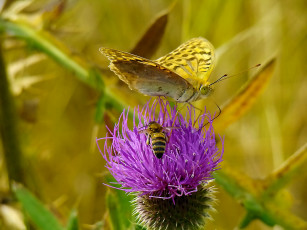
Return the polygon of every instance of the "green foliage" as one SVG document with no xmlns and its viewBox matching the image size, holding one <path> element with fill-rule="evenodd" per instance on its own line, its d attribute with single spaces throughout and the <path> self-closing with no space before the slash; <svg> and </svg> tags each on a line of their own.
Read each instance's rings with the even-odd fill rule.
<svg viewBox="0 0 307 230">
<path fill-rule="evenodd" d="M 53 214 L 48 210 L 44 206 L 37 198 L 26 189 L 20 185 L 16 184 L 15 184 L 13 189 L 16 196 L 22 205 L 25 212 L 29 217 L 34 224 L 41 230 L 64 230 L 64 229 L 60 224 Z"/>
<path fill-rule="evenodd" d="M 112 189 L 113 190 L 108 191 L 106 197 L 106 202 L 109 214 L 110 214 L 111 226 L 112 224 L 113 229 L 129 229 L 132 223 L 131 220 L 133 219 L 132 216 L 132 209 L 131 204 L 132 196 L 127 196 L 127 195 L 124 191 Z M 108 183 L 113 182 L 116 180 L 111 176 L 109 176 L 105 179 L 107 179 Z"/>
<path fill-rule="evenodd" d="M 106 196 L 106 201 L 109 212 L 112 229 L 116 229 L 120 230 L 125 229 L 124 226 L 124 224 L 122 223 L 124 219 L 121 216 L 121 211 L 119 206 L 120 204 L 117 199 L 117 198 L 113 192 L 109 192 Z"/>
<path fill-rule="evenodd" d="M 70 217 L 69 217 L 67 225 L 66 230 L 77 230 L 79 229 L 78 218 L 77 214 L 77 210 L 72 210 L 70 214 Z"/>
<path fill-rule="evenodd" d="M 68 220 L 67 227 L 63 228 L 57 219 L 32 193 L 22 186 L 18 184 L 14 183 L 13 188 L 15 194 L 19 202 L 21 203 L 25 213 L 29 216 L 30 220 L 41 230 L 78 230 L 79 228 L 77 212 L 76 210 L 72 210 Z"/>
</svg>

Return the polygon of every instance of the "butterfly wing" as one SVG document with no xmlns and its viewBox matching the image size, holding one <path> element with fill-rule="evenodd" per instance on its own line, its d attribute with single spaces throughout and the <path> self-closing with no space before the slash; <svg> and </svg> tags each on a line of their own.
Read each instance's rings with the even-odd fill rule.
<svg viewBox="0 0 307 230">
<path fill-rule="evenodd" d="M 176 49 L 170 53 L 156 60 L 157 63 L 163 66 L 176 73 L 183 78 L 190 82 L 196 89 L 200 85 L 206 83 L 213 69 L 215 60 L 214 55 L 214 48 L 211 43 L 207 40 L 201 37 L 197 38 L 194 38 L 186 42 L 181 45 Z"/>
<path fill-rule="evenodd" d="M 188 81 L 181 77 L 177 74 L 164 67 L 159 64 L 149 60 L 129 53 L 107 48 L 99 48 L 100 52 L 104 54 L 111 62 L 109 66 L 112 71 L 123 81 L 128 85 L 130 89 L 135 90 L 143 94 L 151 96 L 168 96 L 178 101 L 183 101 L 190 97 L 194 95 L 195 91 L 192 85 Z"/>
</svg>

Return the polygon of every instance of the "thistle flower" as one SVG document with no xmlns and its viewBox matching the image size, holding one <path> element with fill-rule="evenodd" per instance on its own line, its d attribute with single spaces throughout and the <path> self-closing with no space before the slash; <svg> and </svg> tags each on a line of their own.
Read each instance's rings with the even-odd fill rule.
<svg viewBox="0 0 307 230">
<path fill-rule="evenodd" d="M 128 129 L 128 112 L 124 111 L 121 116 L 113 131 L 109 130 L 111 137 L 97 139 L 97 145 L 102 155 L 107 162 L 106 166 L 117 181 L 121 185 L 120 189 L 130 193 L 135 193 L 136 197 L 133 202 L 135 206 L 135 213 L 140 223 L 151 229 L 196 229 L 204 225 L 206 218 L 210 216 L 208 211 L 214 198 L 212 188 L 208 184 L 212 179 L 212 172 L 218 169 L 219 164 L 222 160 L 223 144 L 221 151 L 217 148 L 210 113 L 205 113 L 195 119 L 195 110 L 189 105 L 186 117 L 177 112 L 176 106 L 172 109 L 168 102 L 156 101 L 151 104 L 147 103 L 142 109 L 134 109 L 133 128 Z M 152 120 L 158 123 L 164 128 L 162 132 L 166 133 L 165 152 L 160 160 L 153 152 L 152 143 L 148 145 L 148 134 L 142 132 Z M 105 140 L 104 153 L 100 150 L 98 140 Z M 156 114 L 157 106 L 161 107 L 157 116 Z M 112 139 L 112 145 L 108 145 L 108 139 Z"/>
</svg>

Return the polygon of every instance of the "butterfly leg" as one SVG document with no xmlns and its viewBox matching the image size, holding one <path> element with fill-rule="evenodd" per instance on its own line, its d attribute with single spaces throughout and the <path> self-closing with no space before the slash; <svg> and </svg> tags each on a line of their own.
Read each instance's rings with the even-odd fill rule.
<svg viewBox="0 0 307 230">
<path fill-rule="evenodd" d="M 197 121 L 198 121 L 201 114 L 202 114 L 203 110 L 193 105 L 192 103 L 188 102 L 187 102 L 190 106 L 196 110 L 200 111 L 199 112 L 199 113 L 196 119 L 195 119 L 194 120 L 193 126 L 194 128 Z M 195 118 L 195 113 L 194 111 L 194 118 Z"/>
<path fill-rule="evenodd" d="M 169 135 L 169 138 L 171 135 L 172 134 L 172 130 L 173 130 L 175 122 L 176 121 L 179 111 L 184 107 L 185 103 L 184 104 L 183 107 L 179 109 L 177 105 L 177 101 L 175 105 L 176 108 L 178 108 L 178 109 L 176 109 L 176 113 L 172 123 L 171 130 Z"/>
<path fill-rule="evenodd" d="M 215 115 L 213 119 L 212 120 L 212 121 L 219 117 L 222 112 L 221 108 L 218 106 L 219 105 L 214 102 L 216 106 L 217 106 L 219 111 L 218 110 L 218 115 L 217 116 Z M 202 129 L 208 124 L 210 123 L 208 122 L 204 124 L 201 128 Z"/>
<path fill-rule="evenodd" d="M 163 96 L 158 96 L 158 101 L 163 112 L 163 117 L 162 126 L 164 126 L 164 122 L 166 119 L 165 120 L 166 116 L 165 118 L 166 114 L 166 110 L 165 103 L 164 103 L 162 98 L 161 97 Z M 166 100 L 166 97 L 163 98 Z"/>
<path fill-rule="evenodd" d="M 167 143 L 169 142 L 169 138 L 167 134 L 165 133 L 164 132 L 165 136 L 165 139 Z"/>
</svg>

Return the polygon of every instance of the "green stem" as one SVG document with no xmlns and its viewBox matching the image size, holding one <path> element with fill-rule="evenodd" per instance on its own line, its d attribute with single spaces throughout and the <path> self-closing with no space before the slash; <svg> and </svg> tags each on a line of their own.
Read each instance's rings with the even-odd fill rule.
<svg viewBox="0 0 307 230">
<path fill-rule="evenodd" d="M 251 221 L 255 219 L 255 215 L 253 213 L 249 212 L 247 212 L 247 213 L 241 222 L 239 226 L 240 226 L 240 229 L 247 227 Z"/>
<path fill-rule="evenodd" d="M 14 22 L 5 20 L 0 18 L 0 30 L 3 30 L 10 34 L 12 34 L 27 41 L 30 44 L 49 56 L 65 68 L 75 73 L 77 78 L 89 86 L 103 93 L 105 86 L 103 82 L 101 74 L 97 73 L 98 74 L 91 74 L 91 69 L 84 67 L 87 65 L 80 59 L 72 56 L 69 50 L 49 34 L 43 31 L 37 31 L 28 25 L 18 21 Z M 110 103 L 116 105 L 115 108 L 120 111 L 128 105 L 125 105 L 121 102 L 113 95 L 107 91 L 104 91 L 105 95 Z M 100 83 L 97 85 L 97 75 L 100 79 Z"/>
<path fill-rule="evenodd" d="M 280 225 L 286 229 L 307 229 L 307 223 L 303 220 L 297 217 L 291 213 L 281 209 L 275 205 L 269 202 L 261 202 L 257 195 L 261 192 L 261 184 L 257 184 L 257 182 L 251 180 L 245 176 L 241 174 L 234 173 L 234 171 L 228 168 L 224 165 L 222 170 L 214 174 L 215 181 L 226 191 L 243 205 L 249 213 L 260 219 L 265 223 L 270 226 L 276 225 Z"/>
<path fill-rule="evenodd" d="M 17 118 L 16 111 L 12 95 L 11 95 L 9 83 L 7 78 L 6 69 L 2 53 L 2 43 L 0 40 L 0 130 L 2 138 L 2 143 L 4 152 L 4 156 L 10 182 L 15 181 L 19 182 L 24 183 L 24 176 L 22 164 L 22 154 L 20 145 L 18 137 L 17 126 L 16 128 Z"/>
<path fill-rule="evenodd" d="M 268 186 L 263 194 L 263 196 L 269 196 L 273 195 L 278 191 L 289 183 L 295 178 L 305 171 L 305 167 L 307 160 L 307 142 L 306 144 L 302 146 L 299 150 L 289 157 L 278 169 L 273 172 L 271 176 L 267 178 L 267 182 Z"/>
<path fill-rule="evenodd" d="M 0 19 L 0 26 L 4 28 L 4 30 L 20 38 L 22 38 L 32 45 L 48 55 L 58 62 L 60 63 L 68 69 L 74 72 L 81 81 L 86 83 L 91 86 L 95 87 L 90 81 L 89 72 L 83 67 L 75 61 L 69 55 L 59 48 L 49 41 L 53 39 L 46 33 L 36 31 L 32 28 L 25 24 L 21 22 L 11 22 L 6 20 Z"/>
</svg>

